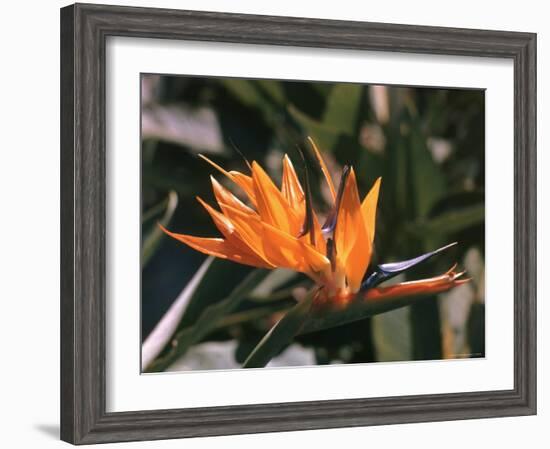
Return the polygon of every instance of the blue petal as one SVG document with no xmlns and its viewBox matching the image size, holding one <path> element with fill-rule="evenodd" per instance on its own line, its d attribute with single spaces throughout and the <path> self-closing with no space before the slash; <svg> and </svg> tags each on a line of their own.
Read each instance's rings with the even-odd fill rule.
<svg viewBox="0 0 550 449">
<path fill-rule="evenodd" d="M 364 280 L 361 287 L 362 291 L 375 287 L 382 282 L 391 278 L 417 265 L 442 252 L 456 245 L 457 241 L 436 250 L 408 260 L 400 262 L 397 262 L 378 265 L 377 269 Z"/>
</svg>

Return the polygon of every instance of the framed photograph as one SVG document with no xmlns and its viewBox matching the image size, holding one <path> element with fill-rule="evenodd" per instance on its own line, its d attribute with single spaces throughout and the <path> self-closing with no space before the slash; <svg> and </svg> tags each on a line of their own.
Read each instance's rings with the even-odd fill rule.
<svg viewBox="0 0 550 449">
<path fill-rule="evenodd" d="M 61 439 L 80 444 L 526 415 L 536 413 L 536 34 L 526 33 L 78 4 L 61 9 Z"/>
</svg>

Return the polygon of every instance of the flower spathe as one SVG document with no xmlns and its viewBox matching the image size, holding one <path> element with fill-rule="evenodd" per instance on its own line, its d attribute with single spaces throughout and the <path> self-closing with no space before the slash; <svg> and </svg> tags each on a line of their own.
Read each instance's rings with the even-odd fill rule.
<svg viewBox="0 0 550 449">
<path fill-rule="evenodd" d="M 250 174 L 225 170 L 204 156 L 200 156 L 223 174 L 247 194 L 249 206 L 243 202 L 211 176 L 212 187 L 219 210 L 196 197 L 211 217 L 222 237 L 208 238 L 174 233 L 162 228 L 170 236 L 203 253 L 247 265 L 270 269 L 281 267 L 303 273 L 313 279 L 320 288 L 324 300 L 345 300 L 354 296 L 361 290 L 366 290 L 365 295 L 378 298 L 386 294 L 414 294 L 444 291 L 463 281 L 456 280 L 462 273 L 449 272 L 436 278 L 404 283 L 403 287 L 377 288 L 373 285 L 365 289 L 365 275 L 371 262 L 375 233 L 377 203 L 382 179 L 377 179 L 367 195 L 361 201 L 353 167 L 345 167 L 337 192 L 320 152 L 313 141 L 309 139 L 328 185 L 333 202 L 333 208 L 322 227 L 312 206 L 306 170 L 305 190 L 289 157 L 285 155 L 282 162 L 283 169 L 281 187 L 277 186 L 257 162 L 249 164 Z M 423 258 L 431 257 L 431 252 Z"/>
</svg>

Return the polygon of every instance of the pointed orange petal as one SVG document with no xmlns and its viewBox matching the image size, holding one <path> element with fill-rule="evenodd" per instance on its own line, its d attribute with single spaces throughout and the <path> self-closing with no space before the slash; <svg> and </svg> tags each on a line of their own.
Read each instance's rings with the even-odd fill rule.
<svg viewBox="0 0 550 449">
<path fill-rule="evenodd" d="M 322 171 L 329 187 L 330 191 L 333 201 L 335 201 L 336 197 L 336 192 L 335 187 L 330 174 L 322 156 L 320 151 L 311 137 L 308 136 L 308 140 L 312 147 L 314 151 L 320 165 Z"/>
<path fill-rule="evenodd" d="M 294 210 L 299 211 L 304 208 L 304 201 L 305 199 L 304 192 L 298 178 L 290 158 L 285 154 L 283 161 L 283 171 L 281 187 L 281 191 L 283 196 Z"/>
<path fill-rule="evenodd" d="M 262 223 L 264 239 L 262 241 L 264 247 L 264 251 L 269 255 L 270 259 L 276 266 L 291 269 L 295 271 L 303 272 L 306 269 L 300 247 L 294 242 L 288 238 L 288 235 L 265 223 Z"/>
<path fill-rule="evenodd" d="M 263 256 L 261 252 L 256 251 L 256 247 L 250 244 L 247 239 L 241 237 L 238 231 L 228 217 L 217 211 L 205 202 L 198 196 L 197 199 L 210 215 L 216 226 L 224 236 L 227 242 L 234 247 L 236 251 L 240 252 L 245 257 L 257 258 L 265 262 L 266 267 L 268 265 L 272 267 L 262 256 Z"/>
<path fill-rule="evenodd" d="M 363 216 L 364 222 L 372 245 L 375 236 L 376 216 L 377 206 L 378 200 L 381 181 L 381 178 L 378 178 L 369 192 L 363 201 L 361 205 L 361 212 Z"/>
<path fill-rule="evenodd" d="M 220 166 L 205 156 L 199 153 L 199 157 L 200 157 L 222 173 L 232 181 L 242 188 L 249 198 L 252 203 L 255 204 L 254 192 L 253 185 L 251 177 L 243 174 L 239 172 L 235 171 L 228 172 Z"/>
<path fill-rule="evenodd" d="M 348 284 L 352 292 L 358 291 L 362 280 L 370 261 L 372 249 L 366 227 L 363 221 L 355 174 L 352 168 L 345 184 L 338 213 L 335 231 L 335 243 L 337 256 L 344 265 Z"/>
<path fill-rule="evenodd" d="M 255 211 L 246 205 L 239 199 L 228 190 L 224 187 L 211 175 L 211 182 L 213 187 L 213 191 L 217 201 L 223 212 L 224 208 L 224 205 L 228 205 L 240 210 L 244 213 L 255 215 L 256 213 Z"/>
<path fill-rule="evenodd" d="M 329 259 L 325 256 L 325 251 L 321 252 L 317 249 L 312 246 L 308 243 L 301 241 L 300 242 L 304 252 L 305 261 L 307 265 L 307 267 L 315 273 L 319 273 L 323 272 L 330 267 L 330 263 Z"/>
<path fill-rule="evenodd" d="M 235 228 L 229 219 L 219 212 L 214 209 L 199 197 L 197 196 L 196 198 L 203 207 L 204 207 L 211 217 L 214 223 L 218 229 L 223 235 L 226 239 L 230 239 L 235 232 Z"/>
<path fill-rule="evenodd" d="M 235 182 L 234 177 L 231 173 L 227 171 L 217 164 L 202 154 L 198 154 L 198 156 L 204 160 L 223 174 L 227 177 L 234 182 Z"/>
<path fill-rule="evenodd" d="M 272 259 L 270 254 L 265 252 L 263 229 L 261 222 L 258 215 L 251 215 L 244 212 L 229 205 L 224 205 L 224 214 L 232 223 L 236 230 L 240 238 L 254 253 L 268 264 L 274 266 L 278 265 Z"/>
<path fill-rule="evenodd" d="M 262 221 L 257 217 L 251 216 L 227 205 L 226 215 L 232 222 L 240 236 L 244 239 L 269 263 L 274 266 L 288 268 L 311 275 L 322 270 L 331 264 L 325 256 L 310 245 Z"/>
<path fill-rule="evenodd" d="M 160 225 L 159 225 L 166 234 L 200 252 L 220 258 L 231 260 L 243 264 L 263 268 L 269 268 L 261 259 L 244 255 L 224 239 L 218 238 L 206 238 L 191 236 L 183 234 L 172 233 Z"/>
<path fill-rule="evenodd" d="M 252 177 L 249 176 L 236 171 L 231 171 L 230 173 L 233 177 L 235 183 L 244 190 L 248 197 L 251 203 L 255 206 L 256 204 L 256 195 L 253 182 Z"/>
<path fill-rule="evenodd" d="M 447 272 L 439 276 L 421 280 L 405 282 L 386 287 L 379 287 L 367 290 L 365 297 L 366 300 L 381 300 L 409 296 L 418 295 L 435 294 L 447 291 L 456 286 L 469 282 L 469 279 L 459 279 L 465 272 L 458 273 L 454 272 L 454 267 Z"/>
<path fill-rule="evenodd" d="M 255 160 L 252 164 L 252 176 L 257 204 L 258 213 L 263 221 L 289 234 L 297 235 L 301 227 L 301 223 L 296 213 L 292 210 L 282 194 L 267 174 Z"/>
<path fill-rule="evenodd" d="M 330 263 L 328 259 L 309 244 L 285 233 L 278 229 L 265 223 L 262 223 L 264 235 L 263 243 L 266 253 L 270 254 L 270 258 L 279 266 L 288 268 L 308 274 L 314 275 L 319 272 L 323 271 Z"/>
</svg>

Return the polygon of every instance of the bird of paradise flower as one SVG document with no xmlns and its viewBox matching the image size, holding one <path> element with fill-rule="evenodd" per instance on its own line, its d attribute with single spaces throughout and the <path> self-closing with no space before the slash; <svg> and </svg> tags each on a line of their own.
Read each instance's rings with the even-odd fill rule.
<svg viewBox="0 0 550 449">
<path fill-rule="evenodd" d="M 250 176 L 237 171 L 227 171 L 203 155 L 201 157 L 241 188 L 247 195 L 250 205 L 243 202 L 211 176 L 214 195 L 221 211 L 216 210 L 199 197 L 197 199 L 210 215 L 223 238 L 207 238 L 175 233 L 162 228 L 168 235 L 203 253 L 250 266 L 271 269 L 281 267 L 304 273 L 317 284 L 316 302 L 346 303 L 360 293 L 366 300 L 400 296 L 440 293 L 469 280 L 460 278 L 465 272 L 455 272 L 456 265 L 444 274 L 423 280 L 399 283 L 390 287 L 377 287 L 381 283 L 457 244 L 451 244 L 409 260 L 379 265 L 366 276 L 372 258 L 375 234 L 376 214 L 381 178 L 377 180 L 361 203 L 354 168 L 345 165 L 337 191 L 320 151 L 312 139 L 308 138 L 329 188 L 333 206 L 322 227 L 312 206 L 307 170 L 304 189 L 288 156 L 284 155 L 281 188 L 278 188 L 261 166 L 255 161 L 249 164 Z"/>
<path fill-rule="evenodd" d="M 314 281 L 315 287 L 308 296 L 311 307 L 304 308 L 296 325 L 287 326 L 286 332 L 292 336 L 300 330 L 313 331 L 361 318 L 366 307 L 373 315 L 406 304 L 401 302 L 406 297 L 441 293 L 470 280 L 461 278 L 465 272 L 456 272 L 456 263 L 445 273 L 425 279 L 398 283 L 390 286 L 379 286 L 385 281 L 423 262 L 457 244 L 453 243 L 406 261 L 382 264 L 370 269 L 375 237 L 376 213 L 381 182 L 379 177 L 364 199 L 360 200 L 354 168 L 345 165 L 337 190 L 318 147 L 312 139 L 308 139 L 330 191 L 332 206 L 322 226 L 313 208 L 307 166 L 303 186 L 288 155 L 284 155 L 281 188 L 277 186 L 257 162 L 247 163 L 250 174 L 233 171 L 227 171 L 203 155 L 201 157 L 243 190 L 248 199 L 248 205 L 211 176 L 211 182 L 219 211 L 198 197 L 198 201 L 206 210 L 223 237 L 208 238 L 175 233 L 161 227 L 168 235 L 196 250 L 212 256 L 259 268 L 273 269 L 280 267 L 303 273 Z M 270 355 L 256 355 L 257 348 L 246 361 L 244 367 L 264 366 Z M 277 346 L 263 352 L 276 353 Z M 268 340 L 276 326 L 263 338 Z"/>
</svg>

